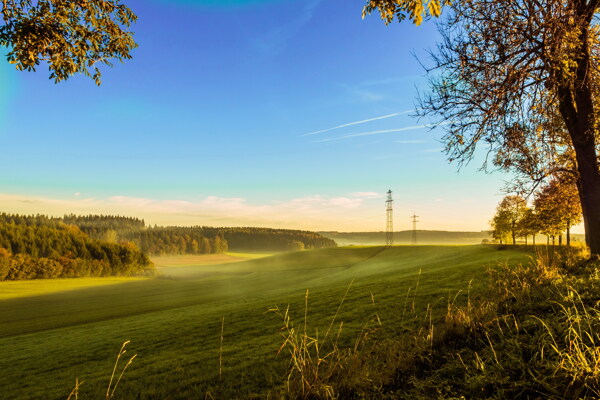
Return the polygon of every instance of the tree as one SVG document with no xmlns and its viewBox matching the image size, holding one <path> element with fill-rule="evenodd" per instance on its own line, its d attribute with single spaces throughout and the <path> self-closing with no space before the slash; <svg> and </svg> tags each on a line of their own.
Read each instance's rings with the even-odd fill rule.
<svg viewBox="0 0 600 400">
<path fill-rule="evenodd" d="M 295 240 L 293 240 L 287 243 L 287 249 L 290 251 L 300 251 L 305 249 L 305 246 L 303 242 Z"/>
<path fill-rule="evenodd" d="M 449 14 L 439 26 L 443 38 L 434 57 L 431 92 L 423 98 L 419 108 L 421 115 L 432 116 L 444 124 L 446 148 L 449 159 L 463 163 L 472 159 L 475 148 L 480 144 L 485 145 L 493 163 L 500 168 L 511 169 L 519 173 L 541 172 L 538 178 L 545 179 L 553 174 L 544 167 L 560 168 L 561 157 L 572 150 L 571 162 L 574 168 L 585 228 L 587 242 L 592 254 L 600 255 L 600 172 L 598 163 L 599 137 L 596 115 L 600 94 L 598 58 L 600 47 L 595 19 L 600 9 L 600 0 L 460 0 L 451 4 Z M 389 13 L 394 4 L 406 4 L 400 10 L 408 8 L 409 1 L 384 0 L 366 3 L 366 13 L 378 8 L 386 23 L 394 19 Z"/>
<path fill-rule="evenodd" d="M 562 235 L 563 232 L 567 231 L 567 245 L 570 246 L 570 228 L 581 221 L 581 208 L 575 184 L 571 181 L 561 181 L 558 179 L 554 179 L 540 190 L 536 194 L 534 202 L 535 207 L 542 225 L 542 231 L 551 236 Z"/>
<path fill-rule="evenodd" d="M 0 46 L 5 46 L 10 49 L 7 55 L 8 61 L 16 66 L 18 70 L 34 71 L 41 62 L 47 63 L 50 71 L 50 78 L 57 82 L 64 80 L 76 73 L 81 73 L 92 78 L 99 86 L 101 73 L 97 66 L 100 62 L 111 67 L 111 60 L 122 60 L 131 58 L 131 50 L 138 46 L 133 39 L 133 33 L 126 29 L 138 18 L 128 7 L 116 0 L 2 0 L 2 21 L 0 27 Z"/>
<path fill-rule="evenodd" d="M 525 214 L 527 207 L 526 200 L 519 196 L 505 196 L 498 206 L 496 214 L 492 221 L 494 238 L 501 240 L 507 236 L 511 236 L 513 245 L 516 244 L 516 237 L 519 236 L 520 222 Z"/>
<path fill-rule="evenodd" d="M 535 245 L 535 237 L 537 233 L 541 231 L 541 225 L 540 220 L 537 214 L 530 208 L 526 208 L 521 219 L 520 220 L 518 226 L 519 236 L 524 236 L 527 244 L 527 237 L 532 235 L 532 244 Z"/>
<path fill-rule="evenodd" d="M 503 242 L 507 242 L 507 239 L 510 235 L 510 224 L 508 214 L 506 211 L 497 210 L 497 212 L 493 218 L 491 222 L 492 228 L 492 237 L 500 242 L 501 245 Z"/>
</svg>

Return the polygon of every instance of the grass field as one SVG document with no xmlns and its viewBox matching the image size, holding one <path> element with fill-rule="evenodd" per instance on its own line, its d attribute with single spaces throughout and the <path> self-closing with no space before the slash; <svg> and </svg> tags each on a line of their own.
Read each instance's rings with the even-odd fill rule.
<svg viewBox="0 0 600 400">
<path fill-rule="evenodd" d="M 226 255 L 226 261 L 179 257 L 154 259 L 166 276 L 154 279 L 89 279 L 0 283 L 0 358 L 2 397 L 12 399 L 66 399 L 77 377 L 81 382 L 80 399 L 99 399 L 104 396 L 116 354 L 124 340 L 131 340 L 128 354 L 138 354 L 117 391 L 117 399 L 176 399 L 205 398 L 208 392 L 216 398 L 235 398 L 264 397 L 268 391 L 282 385 L 287 359 L 275 356 L 282 340 L 280 334 L 281 320 L 267 309 L 275 305 L 284 308 L 289 304 L 297 323 L 303 323 L 305 292 L 309 288 L 308 325 L 323 332 L 349 285 L 353 281 L 339 318 L 344 321 L 343 341 L 350 342 L 373 313 L 377 312 L 383 323 L 383 334 L 398 335 L 410 321 L 403 319 L 404 310 L 414 304 L 418 313 L 432 303 L 435 310 L 444 311 L 449 297 L 467 288 L 471 279 L 480 282 L 486 267 L 501 262 L 526 262 L 530 254 L 518 249 L 501 251 L 489 246 L 400 246 L 391 248 L 375 247 L 338 248 L 280 254 L 238 262 L 242 256 Z M 224 317 L 223 364 L 222 380 L 218 373 L 221 323 Z M 406 293 L 413 288 L 408 306 Z"/>
</svg>

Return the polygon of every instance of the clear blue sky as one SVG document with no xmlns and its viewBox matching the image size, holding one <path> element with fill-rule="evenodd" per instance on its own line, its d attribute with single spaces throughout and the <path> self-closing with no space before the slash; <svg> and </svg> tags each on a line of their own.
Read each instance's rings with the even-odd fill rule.
<svg viewBox="0 0 600 400">
<path fill-rule="evenodd" d="M 478 173 L 479 161 L 457 173 L 456 166 L 447 163 L 441 151 L 440 134 L 424 128 L 404 129 L 428 123 L 411 118 L 406 112 L 413 109 L 417 88 L 425 89 L 424 72 L 412 53 L 427 62 L 426 49 L 434 46 L 438 35 L 432 22 L 416 28 L 409 23 L 386 26 L 374 15 L 361 20 L 362 1 L 333 0 L 213 1 L 127 0 L 140 19 L 133 28 L 138 45 L 131 60 L 103 70 L 103 85 L 97 88 L 91 80 L 80 76 L 55 86 L 44 66 L 35 73 L 16 72 L 5 62 L 0 63 L 0 146 L 0 209 L 10 212 L 78 213 L 105 212 L 135 215 L 157 224 L 255 225 L 332 230 L 384 230 L 384 193 L 389 187 L 395 192 L 397 229 L 408 229 L 411 213 L 421 215 L 423 229 L 487 230 L 505 175 Z"/>
</svg>

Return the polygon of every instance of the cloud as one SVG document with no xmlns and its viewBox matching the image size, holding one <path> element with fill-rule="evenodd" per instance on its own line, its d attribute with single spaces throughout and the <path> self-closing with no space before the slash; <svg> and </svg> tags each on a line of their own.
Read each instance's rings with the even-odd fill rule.
<svg viewBox="0 0 600 400">
<path fill-rule="evenodd" d="M 374 192 L 359 192 L 362 196 L 338 196 L 308 195 L 265 204 L 254 204 L 242 197 L 223 197 L 212 195 L 193 201 L 177 199 L 168 200 L 116 195 L 101 199 L 87 198 L 79 198 L 61 199 L 20 195 L 0 194 L 0 208 L 7 212 L 23 214 L 43 214 L 57 216 L 73 213 L 82 215 L 93 214 L 120 215 L 137 217 L 145 220 L 147 224 L 192 226 L 197 225 L 220 226 L 254 226 L 317 230 L 340 229 L 352 230 L 366 220 L 364 216 L 368 209 L 363 202 L 370 196 L 378 195 Z"/>
<path fill-rule="evenodd" d="M 340 140 L 349 139 L 349 138 L 365 136 L 376 135 L 390 133 L 394 133 L 427 128 L 435 126 L 431 124 L 425 124 L 423 125 L 419 125 L 400 128 L 393 129 L 379 130 L 354 133 L 338 137 L 333 138 L 329 138 L 313 141 L 315 143 L 326 142 Z"/>
<path fill-rule="evenodd" d="M 355 192 L 351 194 L 354 197 L 364 198 L 367 199 L 374 199 L 381 198 L 385 197 L 385 195 L 377 192 Z"/>
<path fill-rule="evenodd" d="M 328 142 L 332 141 L 341 140 L 357 137 L 375 135 L 390 133 L 394 133 L 427 128 L 433 128 L 451 123 L 451 120 L 446 122 L 439 123 L 433 124 L 425 124 L 405 127 L 392 129 L 370 131 L 354 133 L 332 138 L 328 138 L 312 141 L 314 143 Z"/>
<path fill-rule="evenodd" d="M 412 110 L 403 111 L 399 112 L 378 117 L 371 118 L 353 122 L 343 124 L 330 128 L 320 130 L 306 133 L 300 136 L 309 136 L 318 134 L 346 127 L 365 123 L 389 118 L 405 114 L 412 112 Z"/>
<path fill-rule="evenodd" d="M 373 191 L 357 191 L 345 195 L 331 196 L 312 194 L 258 204 L 242 197 L 206 196 L 192 201 L 187 199 L 158 199 L 118 195 L 102 198 L 75 198 L 68 194 L 68 199 L 0 193 L 0 209 L 9 213 L 60 216 L 72 213 L 80 215 L 95 214 L 130 216 L 144 219 L 147 225 L 210 226 L 250 226 L 310 230 L 365 231 L 379 231 L 385 228 L 385 213 L 384 202 L 380 200 L 385 194 Z M 489 203 L 467 199 L 461 194 L 459 198 L 413 197 L 400 196 L 397 200 L 396 226 L 400 229 L 409 229 L 408 214 L 414 210 L 422 217 L 421 229 L 466 230 L 477 230 L 486 229 L 489 216 L 495 205 L 496 199 Z"/>
</svg>

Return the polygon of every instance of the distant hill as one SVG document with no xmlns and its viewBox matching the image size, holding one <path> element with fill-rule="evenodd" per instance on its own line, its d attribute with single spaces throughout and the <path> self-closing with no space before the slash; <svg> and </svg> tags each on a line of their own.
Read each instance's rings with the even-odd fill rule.
<svg viewBox="0 0 600 400">
<path fill-rule="evenodd" d="M 479 244 L 486 240 L 492 240 L 491 231 L 481 231 L 477 232 L 465 231 L 417 230 L 417 244 L 424 244 L 428 245 L 437 244 L 451 244 L 458 245 Z M 348 232 L 324 231 L 319 233 L 323 236 L 332 239 L 340 246 L 357 245 L 378 245 L 385 244 L 386 236 L 386 232 L 382 231 L 376 232 Z M 412 244 L 413 230 L 402 231 L 394 232 L 394 244 Z M 572 234 L 572 240 L 583 242 L 586 238 L 581 234 Z M 542 244 L 546 243 L 547 237 L 537 234 L 536 239 L 537 244 Z M 518 238 L 518 243 L 524 243 L 524 239 Z"/>
<path fill-rule="evenodd" d="M 487 231 L 473 232 L 461 231 L 417 230 L 417 244 L 480 244 L 484 239 L 491 240 L 491 232 Z M 330 231 L 328 232 L 319 232 L 322 236 L 335 240 L 338 245 L 366 245 L 385 244 L 386 234 L 384 231 L 374 232 L 340 232 Z M 402 231 L 394 232 L 394 244 L 412 244 L 413 230 Z"/>
</svg>

